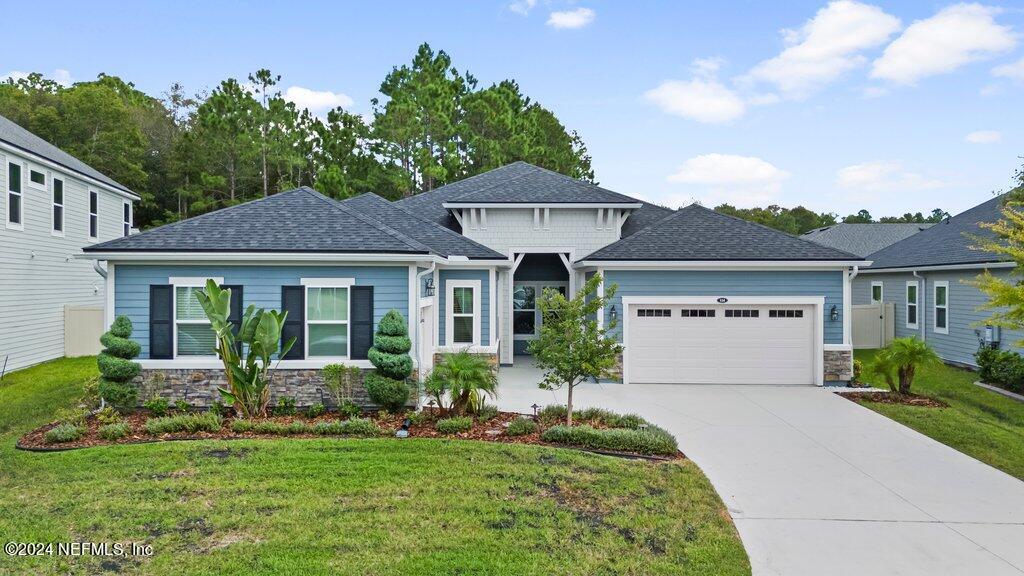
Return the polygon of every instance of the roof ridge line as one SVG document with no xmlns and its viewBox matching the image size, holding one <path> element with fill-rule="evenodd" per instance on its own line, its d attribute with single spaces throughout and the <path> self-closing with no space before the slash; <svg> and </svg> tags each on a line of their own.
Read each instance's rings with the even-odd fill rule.
<svg viewBox="0 0 1024 576">
<path fill-rule="evenodd" d="M 531 172 L 525 172 L 523 173 L 512 177 L 472 191 L 457 196 L 454 198 L 460 200 L 493 188 L 499 185 L 514 181 L 527 175 Z M 522 162 L 535 171 L 538 167 L 528 163 Z M 474 176 L 481 176 L 494 170 L 489 170 L 491 171 L 484 172 Z M 465 180 L 455 182 L 465 182 L 466 178 Z M 505 166 L 511 166 L 511 164 Z"/>
<path fill-rule="evenodd" d="M 478 242 L 464 235 L 454 231 L 433 221 L 425 219 L 395 202 L 392 202 L 372 192 L 366 193 L 374 196 L 385 202 L 391 207 L 397 209 L 421 222 L 428 224 L 442 231 L 448 235 L 454 237 L 467 241 L 475 245 L 497 253 L 497 251 Z"/>
<path fill-rule="evenodd" d="M 319 192 L 307 186 L 303 186 L 298 189 L 305 191 L 313 197 L 345 213 L 369 224 L 378 225 L 381 230 L 413 248 L 424 250 L 428 253 L 434 253 L 433 249 L 406 235 L 392 228 L 385 223 L 360 213 L 348 207 L 342 205 L 342 203 L 326 196 Z"/>
</svg>

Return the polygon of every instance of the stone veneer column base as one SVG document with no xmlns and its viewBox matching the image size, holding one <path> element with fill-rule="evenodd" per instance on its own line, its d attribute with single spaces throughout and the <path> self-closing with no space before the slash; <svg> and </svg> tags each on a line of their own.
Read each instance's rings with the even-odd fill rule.
<svg viewBox="0 0 1024 576">
<path fill-rule="evenodd" d="M 824 380 L 826 385 L 833 384 L 837 384 L 841 382 L 849 382 L 853 376 L 853 354 L 852 350 L 825 350 L 823 355 L 824 373 Z"/>
</svg>

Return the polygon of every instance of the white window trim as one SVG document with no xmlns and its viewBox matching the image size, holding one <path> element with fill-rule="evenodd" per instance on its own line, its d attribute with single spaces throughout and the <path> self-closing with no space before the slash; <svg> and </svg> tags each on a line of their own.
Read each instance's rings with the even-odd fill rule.
<svg viewBox="0 0 1024 576">
<path fill-rule="evenodd" d="M 6 183 L 3 196 L 5 207 L 5 211 L 4 219 L 6 228 L 12 230 L 24 230 L 25 205 L 24 198 L 24 193 L 26 186 L 26 170 L 25 165 L 14 162 L 9 158 L 4 164 L 5 178 Z M 10 190 L 10 164 L 18 164 L 20 171 L 20 176 L 21 184 L 19 192 L 14 192 Z M 20 210 L 18 223 L 11 223 L 10 218 L 11 203 L 10 200 L 11 195 L 17 195 L 20 199 L 19 208 Z"/>
<path fill-rule="evenodd" d="M 880 281 L 871 281 L 871 291 L 869 294 L 869 299 L 872 304 L 884 302 L 884 282 Z M 874 289 L 876 286 L 880 288 L 879 295 L 880 293 L 879 300 L 874 300 Z"/>
<path fill-rule="evenodd" d="M 447 344 L 454 347 L 481 346 L 481 336 L 482 284 L 481 280 L 447 279 L 446 284 L 446 303 L 445 312 L 446 320 L 445 325 L 446 329 L 445 338 Z M 454 288 L 470 288 L 474 290 L 472 315 L 473 321 L 473 342 L 454 342 Z M 459 314 L 464 317 L 467 314 Z"/>
<path fill-rule="evenodd" d="M 127 207 L 127 219 L 123 223 L 122 230 L 124 237 L 130 236 L 133 222 L 133 207 L 132 203 L 124 200 L 122 208 L 122 215 L 124 219 L 124 211 Z"/>
<path fill-rule="evenodd" d="M 87 232 L 89 240 L 96 240 L 99 236 L 99 223 L 98 218 L 100 194 L 96 189 L 88 188 L 87 209 L 88 209 Z M 94 193 L 96 197 L 96 211 L 92 212 L 92 205 L 91 201 Z M 92 235 L 92 220 L 94 216 L 96 219 L 96 234 Z"/>
<path fill-rule="evenodd" d="M 300 284 L 305 287 L 303 303 L 305 308 L 303 312 L 304 348 L 304 358 L 308 360 L 333 362 L 338 361 L 347 361 L 351 356 L 351 342 L 352 338 L 351 327 L 351 296 L 352 292 L 351 288 L 355 283 L 355 278 L 300 278 Z M 308 319 L 309 288 L 346 288 L 346 302 L 347 318 L 343 321 L 312 321 Z M 347 333 L 346 344 L 346 354 L 342 356 L 321 356 L 311 357 L 309 351 L 309 327 L 311 325 L 345 325 Z"/>
<path fill-rule="evenodd" d="M 949 313 L 950 297 L 949 285 L 948 281 L 935 281 L 933 284 L 933 332 L 941 334 L 949 334 L 950 315 Z M 946 312 L 945 316 L 946 324 L 942 329 L 937 326 L 937 310 L 944 309 Z M 944 288 L 946 297 L 944 306 L 937 305 L 937 292 L 940 287 Z"/>
<path fill-rule="evenodd" d="M 192 360 L 203 361 L 212 359 L 217 360 L 217 355 L 187 355 L 179 356 L 178 351 L 178 326 L 179 322 L 177 318 L 177 288 L 182 287 L 205 287 L 207 280 L 211 279 L 219 285 L 223 285 L 224 281 L 223 277 L 169 277 L 168 283 L 172 285 L 172 323 L 173 329 L 172 358 L 176 359 L 180 358 Z M 180 322 L 184 324 L 201 324 L 210 325 L 209 319 L 205 320 L 184 320 Z"/>
<path fill-rule="evenodd" d="M 62 178 L 52 177 L 49 179 L 50 185 L 51 209 L 51 235 L 59 237 L 64 237 L 66 233 L 66 208 L 65 204 L 66 188 L 66 180 Z M 61 202 L 58 204 L 54 199 L 56 181 L 62 183 L 62 191 Z M 54 207 L 61 206 L 60 230 L 55 229 L 56 220 L 54 216 Z"/>
<path fill-rule="evenodd" d="M 920 284 L 916 281 L 906 281 L 905 296 L 905 303 L 906 325 L 907 329 L 917 329 L 919 326 L 920 310 Z M 913 286 L 915 290 L 915 302 L 911 303 L 909 297 L 910 290 Z M 915 310 L 914 321 L 911 323 L 910 306 L 914 306 Z"/>
<path fill-rule="evenodd" d="M 515 309 L 513 304 L 511 321 L 512 325 L 513 340 L 533 340 L 537 338 L 539 330 L 542 324 L 539 314 L 539 309 L 537 306 L 537 302 L 541 296 L 543 288 L 553 288 L 564 287 L 566 290 L 566 297 L 569 297 L 569 282 L 547 281 L 513 281 L 513 296 L 516 287 L 523 286 L 533 287 L 535 295 L 535 308 L 531 309 Z M 535 333 L 531 335 L 519 334 L 514 334 L 514 316 L 516 312 L 524 312 L 533 310 L 535 314 Z"/>
<path fill-rule="evenodd" d="M 50 177 L 46 171 L 42 169 L 36 169 L 29 165 L 26 165 L 26 183 L 28 187 L 38 190 L 46 191 L 48 188 L 48 184 Z M 43 183 L 41 184 L 34 182 L 31 178 L 31 172 L 41 173 L 43 176 Z"/>
</svg>

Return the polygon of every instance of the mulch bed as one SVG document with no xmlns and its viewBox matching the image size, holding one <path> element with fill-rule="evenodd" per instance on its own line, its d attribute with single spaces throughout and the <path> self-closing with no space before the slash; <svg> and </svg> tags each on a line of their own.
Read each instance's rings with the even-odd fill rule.
<svg viewBox="0 0 1024 576">
<path fill-rule="evenodd" d="M 949 405 L 943 401 L 930 397 L 913 394 L 898 394 L 891 392 L 866 392 L 864 393 L 843 393 L 837 395 L 858 402 L 871 402 L 887 404 L 893 404 L 933 408 L 947 408 Z"/>
<path fill-rule="evenodd" d="M 144 431 L 146 421 L 155 416 L 146 410 L 140 410 L 122 416 L 122 421 L 129 424 L 132 430 L 130 434 L 115 441 L 99 438 L 98 431 L 101 426 L 95 416 L 89 416 L 85 422 L 86 434 L 77 441 L 58 443 L 45 443 L 45 433 L 59 423 L 51 423 L 38 428 L 22 436 L 15 446 L 19 449 L 33 451 L 63 451 L 98 446 L 134 444 L 167 441 L 197 440 L 268 439 L 295 438 L 331 438 L 336 436 L 313 434 L 263 434 L 251 432 L 237 433 L 231 430 L 231 418 L 225 418 L 222 428 L 218 432 L 176 433 L 153 436 Z M 425 419 L 409 428 L 409 438 L 436 438 L 539 445 L 575 449 L 607 455 L 658 461 L 680 459 L 684 457 L 681 453 L 669 457 L 597 450 L 549 443 L 541 439 L 542 425 L 532 434 L 511 436 L 506 433 L 507 424 L 525 415 L 500 411 L 497 416 L 487 421 L 482 422 L 475 419 L 469 431 L 453 434 L 445 434 L 436 430 L 435 423 L 439 416 L 435 409 L 425 408 L 423 412 Z M 369 413 L 361 416 L 371 419 L 391 436 L 401 427 L 406 418 L 405 414 Z M 258 421 L 272 421 L 287 425 L 298 420 L 313 425 L 319 422 L 346 419 L 335 413 L 328 413 L 314 418 L 308 418 L 304 416 L 271 416 Z"/>
</svg>

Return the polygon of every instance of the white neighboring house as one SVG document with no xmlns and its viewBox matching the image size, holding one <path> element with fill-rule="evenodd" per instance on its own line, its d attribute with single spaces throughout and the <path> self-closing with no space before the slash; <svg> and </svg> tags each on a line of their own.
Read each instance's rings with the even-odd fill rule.
<svg viewBox="0 0 1024 576">
<path fill-rule="evenodd" d="M 75 258 L 84 246 L 131 234 L 133 226 L 133 202 L 140 199 L 132 191 L 0 115 L 0 286 L 0 369 L 12 370 L 64 356 L 64 306 L 102 306 L 104 302 L 105 280 L 90 261 Z"/>
</svg>

